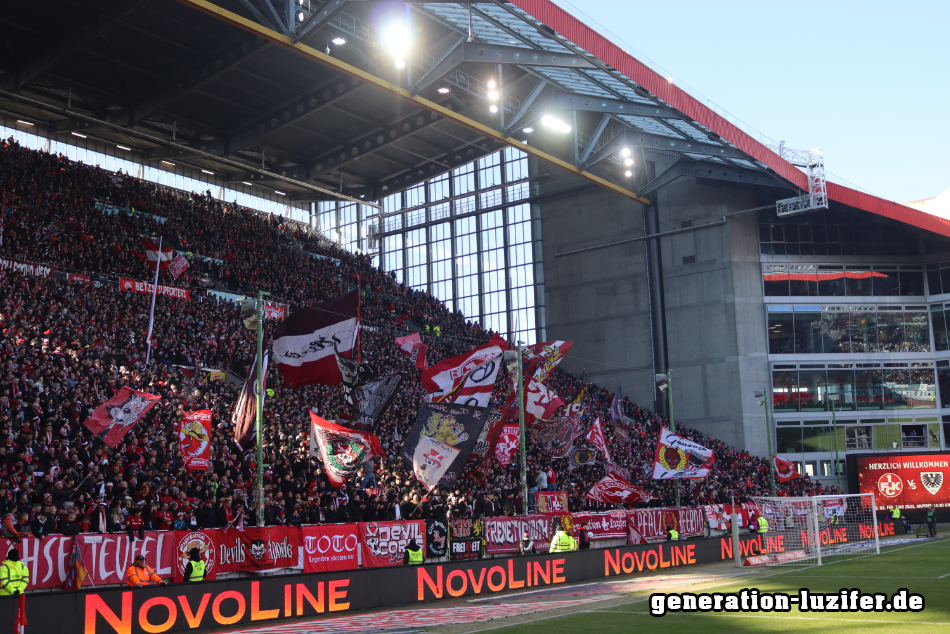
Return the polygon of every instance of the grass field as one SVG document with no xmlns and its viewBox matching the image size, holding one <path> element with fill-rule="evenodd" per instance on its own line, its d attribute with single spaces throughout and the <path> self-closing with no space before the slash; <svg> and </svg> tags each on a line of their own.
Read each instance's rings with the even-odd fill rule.
<svg viewBox="0 0 950 634">
<path fill-rule="evenodd" d="M 924 611 L 913 613 L 869 613 L 853 612 L 831 613 L 800 612 L 795 605 L 789 613 L 728 614 L 724 613 L 670 613 L 659 618 L 650 614 L 649 591 L 626 595 L 571 614 L 544 617 L 510 626 L 496 624 L 462 628 L 458 634 L 490 631 L 494 634 L 546 634 L 566 632 L 573 634 L 613 634 L 646 633 L 656 630 L 694 634 L 736 634 L 766 632 L 834 632 L 845 634 L 874 631 L 926 634 L 933 632 L 950 632 L 950 539 L 940 539 L 883 549 L 881 555 L 860 555 L 832 558 L 821 567 L 767 568 L 745 577 L 677 588 L 664 587 L 664 592 L 737 592 L 745 588 L 768 592 L 783 592 L 796 595 L 801 587 L 813 592 L 833 593 L 845 589 L 892 594 L 903 588 L 925 596 Z"/>
</svg>

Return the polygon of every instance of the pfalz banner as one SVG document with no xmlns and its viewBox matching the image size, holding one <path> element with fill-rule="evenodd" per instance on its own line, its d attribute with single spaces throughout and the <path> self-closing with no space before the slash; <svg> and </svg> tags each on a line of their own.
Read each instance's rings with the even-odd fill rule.
<svg viewBox="0 0 950 634">
<path fill-rule="evenodd" d="M 944 453 L 922 454 L 903 453 L 896 454 L 856 457 L 858 487 L 859 493 L 874 493 L 877 509 L 889 509 L 895 506 L 902 509 L 922 509 L 950 507 L 950 458 L 950 454 Z"/>
<path fill-rule="evenodd" d="M 671 509 L 640 509 L 627 512 L 628 538 L 628 544 L 640 544 L 655 541 L 661 541 L 667 539 L 667 531 L 671 528 L 677 530 L 681 537 L 690 536 L 696 536 L 705 534 L 705 517 L 702 508 L 675 508 Z"/>
<path fill-rule="evenodd" d="M 535 543 L 537 551 L 544 551 L 549 549 L 552 535 L 551 530 L 551 517 L 544 515 L 531 515 L 519 517 L 505 517 L 485 518 L 485 535 L 486 551 L 490 554 L 518 553 L 520 541 L 526 532 Z"/>
<path fill-rule="evenodd" d="M 302 527 L 302 537 L 304 557 L 304 572 L 308 573 L 317 572 L 332 572 L 356 569 L 358 565 L 358 558 L 359 542 L 356 524 L 344 524 L 340 525 L 310 526 Z"/>
</svg>

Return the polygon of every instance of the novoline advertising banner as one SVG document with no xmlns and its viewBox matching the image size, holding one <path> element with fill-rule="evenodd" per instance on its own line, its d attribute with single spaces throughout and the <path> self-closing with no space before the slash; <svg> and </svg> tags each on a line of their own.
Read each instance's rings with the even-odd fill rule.
<svg viewBox="0 0 950 634">
<path fill-rule="evenodd" d="M 30 595 L 28 599 L 30 631 L 69 634 L 157 634 L 252 624 L 260 626 L 288 619 L 392 606 L 562 584 L 728 560 L 734 556 L 731 538 L 717 537 L 673 543 L 663 543 L 532 556 L 358 570 L 331 573 L 283 575 L 255 579 L 211 580 L 200 583 L 138 588 L 91 589 Z M 741 556 L 784 552 L 783 537 L 740 536 Z M 13 623 L 17 600 L 0 598 L 0 623 Z"/>
<path fill-rule="evenodd" d="M 878 510 L 896 507 L 903 509 L 925 509 L 950 507 L 950 453 L 939 453 L 904 453 L 849 456 L 849 472 L 856 475 L 858 492 L 863 493 L 873 493 Z"/>
</svg>

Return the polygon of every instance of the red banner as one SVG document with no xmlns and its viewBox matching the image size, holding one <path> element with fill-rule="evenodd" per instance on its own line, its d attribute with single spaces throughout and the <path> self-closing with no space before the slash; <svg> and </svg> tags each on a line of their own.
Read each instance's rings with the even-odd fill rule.
<svg viewBox="0 0 950 634">
<path fill-rule="evenodd" d="M 155 286 L 150 283 L 140 281 L 130 280 L 122 278 L 119 286 L 121 290 L 152 294 Z M 159 285 L 157 294 L 180 299 L 190 300 L 190 290 L 181 288 Z"/>
<path fill-rule="evenodd" d="M 402 565 L 407 544 L 411 540 L 416 542 L 425 551 L 425 520 L 411 520 L 409 521 L 371 522 L 358 524 L 358 535 L 362 553 L 362 564 L 363 568 Z"/>
<path fill-rule="evenodd" d="M 302 532 L 302 541 L 304 556 L 304 572 L 333 572 L 354 569 L 358 568 L 358 549 L 359 541 L 356 524 L 344 524 L 342 525 L 318 526 L 303 527 Z"/>
<path fill-rule="evenodd" d="M 216 529 L 201 531 L 173 531 L 176 561 L 173 570 L 175 583 L 182 582 L 184 571 L 190 559 L 190 552 L 192 548 L 197 548 L 201 558 L 205 563 L 205 579 L 215 579 L 219 570 L 217 551 L 214 535 L 218 533 Z"/>
<path fill-rule="evenodd" d="M 538 513 L 551 515 L 552 514 L 562 514 L 568 512 L 568 497 L 566 492 L 561 491 L 547 492 L 538 491 L 536 494 L 536 509 Z"/>
<path fill-rule="evenodd" d="M 219 529 L 204 532 L 213 538 L 216 549 L 217 570 L 222 573 L 256 571 L 262 571 L 296 567 L 299 561 L 298 552 L 300 541 L 300 529 L 295 527 L 279 526 L 269 527 L 249 527 L 243 530 L 231 529 L 227 530 Z"/>
<path fill-rule="evenodd" d="M 112 448 L 116 448 L 121 443 L 122 439 L 149 410 L 159 401 L 161 397 L 132 389 L 126 386 L 121 388 L 115 396 L 97 408 L 83 424 L 99 438 Z"/>
<path fill-rule="evenodd" d="M 858 483 L 860 493 L 874 493 L 877 509 L 889 509 L 895 506 L 902 509 L 931 508 L 941 508 L 950 507 L 950 485 L 946 482 L 950 474 L 950 453 L 934 453 L 932 454 L 904 454 L 857 457 Z"/>
<path fill-rule="evenodd" d="M 46 265 L 28 262 L 23 262 L 0 257 L 0 269 L 4 270 L 9 269 L 20 272 L 26 275 L 45 277 L 50 277 L 55 268 Z"/>
<path fill-rule="evenodd" d="M 187 470 L 205 471 L 210 470 L 210 442 L 212 414 L 211 410 L 200 410 L 192 412 L 184 412 L 178 427 L 178 435 L 183 462 Z"/>
<path fill-rule="evenodd" d="M 682 537 L 705 535 L 705 519 L 703 509 L 699 508 L 674 508 L 672 509 L 640 509 L 627 512 L 628 544 L 632 545 L 667 539 L 667 530 L 674 527 Z"/>
<path fill-rule="evenodd" d="M 627 537 L 627 512 L 622 510 L 616 510 L 600 513 L 573 513 L 573 523 L 576 528 L 586 523 L 592 540 L 614 539 Z"/>
<path fill-rule="evenodd" d="M 287 306 L 264 301 L 263 312 L 266 320 L 279 320 L 285 318 L 287 315 Z"/>
<path fill-rule="evenodd" d="M 529 515 L 521 517 L 503 517 L 485 518 L 485 539 L 487 552 L 491 554 L 512 553 L 519 553 L 519 544 L 524 533 L 528 533 L 530 539 L 534 540 L 537 551 L 549 550 L 552 535 L 551 528 L 551 517 L 544 515 Z"/>
<path fill-rule="evenodd" d="M 92 279 L 88 276 L 79 274 L 68 273 L 67 276 L 67 282 L 81 282 L 87 284 L 87 285 L 92 283 Z"/>
<path fill-rule="evenodd" d="M 131 548 L 127 535 L 97 534 L 84 534 L 79 536 L 81 553 L 89 576 L 84 585 L 88 585 L 90 581 L 97 585 L 124 583 L 126 571 L 138 554 L 146 556 L 146 563 L 154 569 L 159 576 L 171 578 L 174 559 L 173 539 L 171 533 L 147 532 L 144 540 L 136 539 Z M 51 535 L 40 541 L 31 536 L 23 538 L 17 546 L 21 554 L 21 560 L 28 568 L 30 575 L 28 590 L 48 588 L 62 588 L 68 574 L 68 565 L 73 546 L 74 538 L 60 535 Z M 0 539 L 0 552 L 5 555 L 13 545 L 9 540 Z"/>
</svg>

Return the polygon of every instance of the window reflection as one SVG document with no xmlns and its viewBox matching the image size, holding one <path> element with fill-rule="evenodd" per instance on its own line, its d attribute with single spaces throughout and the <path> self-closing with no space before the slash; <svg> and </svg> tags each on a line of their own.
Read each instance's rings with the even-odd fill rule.
<svg viewBox="0 0 950 634">
<path fill-rule="evenodd" d="M 778 372 L 773 372 L 773 411 L 778 412 L 791 412 L 798 411 L 798 402 L 799 394 L 798 375 L 798 371 L 792 371 Z"/>
</svg>

